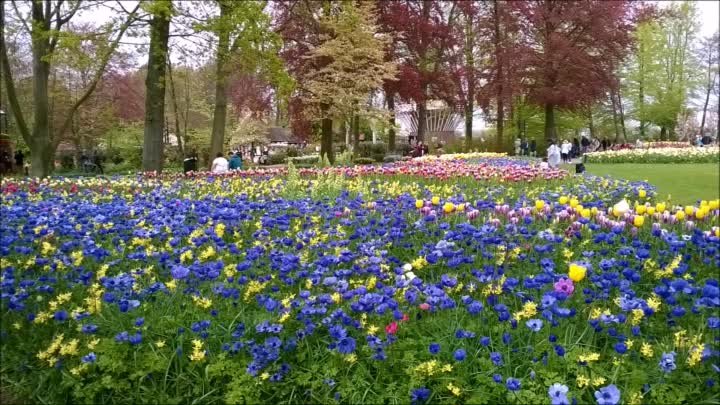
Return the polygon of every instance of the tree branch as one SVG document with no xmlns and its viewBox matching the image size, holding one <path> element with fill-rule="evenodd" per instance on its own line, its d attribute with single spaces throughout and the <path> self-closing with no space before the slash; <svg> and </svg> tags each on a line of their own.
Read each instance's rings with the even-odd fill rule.
<svg viewBox="0 0 720 405">
<path fill-rule="evenodd" d="M 16 0 L 11 0 L 11 4 L 12 4 L 16 14 L 17 15 L 19 20 L 21 21 L 23 26 L 29 35 L 31 32 L 29 25 L 28 27 L 27 20 L 23 18 L 18 8 L 17 7 Z M 4 19 L 3 21 L 3 27 L 4 25 Z"/>
<path fill-rule="evenodd" d="M 31 137 L 25 120 L 21 110 L 13 80 L 5 41 L 5 33 L 3 29 L 0 33 L 0 57 L 4 73 L 5 85 L 7 92 L 7 98 L 11 108 L 12 112 L 21 134 L 26 143 L 30 145 Z M 5 26 L 5 21 L 4 6 L 0 6 L 0 25 Z"/>
<path fill-rule="evenodd" d="M 71 107 L 66 114 L 67 115 L 59 131 L 52 141 L 53 145 L 57 146 L 62 138 L 62 134 L 66 132 L 68 127 L 72 124 L 72 120 L 75 113 L 78 109 L 91 95 L 94 91 L 103 75 L 107 66 L 121 39 L 126 31 L 135 20 L 135 14 L 140 7 L 140 3 L 138 3 L 134 10 L 129 15 L 127 19 L 120 28 L 117 37 L 114 39 L 106 53 L 101 60 L 100 65 L 89 86 L 84 93 Z"/>
</svg>

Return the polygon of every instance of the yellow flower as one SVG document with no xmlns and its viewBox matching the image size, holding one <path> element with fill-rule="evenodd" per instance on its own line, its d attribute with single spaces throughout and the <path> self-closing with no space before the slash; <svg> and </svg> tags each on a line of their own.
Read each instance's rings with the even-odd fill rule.
<svg viewBox="0 0 720 405">
<path fill-rule="evenodd" d="M 645 218 L 641 215 L 636 215 L 633 220 L 633 225 L 636 227 L 642 227 L 644 223 Z"/>
<path fill-rule="evenodd" d="M 694 207 L 692 206 L 685 206 L 684 209 L 685 214 L 688 215 L 688 216 L 693 214 L 694 212 Z"/>
<path fill-rule="evenodd" d="M 638 196 L 641 198 L 645 198 L 647 194 L 645 190 L 641 188 L 638 191 Z"/>
<path fill-rule="evenodd" d="M 643 395 L 639 392 L 633 393 L 629 400 L 629 405 L 641 405 L 643 401 Z"/>
<path fill-rule="evenodd" d="M 696 346 L 692 349 L 691 349 L 689 357 L 687 359 L 687 363 L 690 367 L 694 367 L 696 365 L 701 361 L 704 348 L 704 344 L 698 344 L 700 345 Z"/>
<path fill-rule="evenodd" d="M 439 205 L 440 201 L 440 197 L 436 196 L 433 196 L 431 200 L 432 205 Z"/>
<path fill-rule="evenodd" d="M 357 356 L 353 353 L 346 355 L 344 358 L 345 361 L 351 364 L 354 364 L 357 360 Z"/>
<path fill-rule="evenodd" d="M 650 206 L 646 208 L 646 211 L 648 215 L 652 215 L 655 214 L 656 208 L 652 206 Z"/>
<path fill-rule="evenodd" d="M 540 211 L 541 210 L 545 207 L 545 201 L 541 200 L 536 200 L 535 202 L 535 206 L 536 210 Z"/>
<path fill-rule="evenodd" d="M 566 196 L 561 196 L 558 201 L 559 203 L 564 205 L 565 204 L 568 202 L 568 197 Z"/>
<path fill-rule="evenodd" d="M 666 204 L 664 203 L 657 203 L 655 208 L 658 213 L 663 213 L 666 209 Z"/>
<path fill-rule="evenodd" d="M 380 328 L 375 325 L 370 325 L 367 330 L 369 335 L 375 335 L 378 331 L 379 329 Z"/>
<path fill-rule="evenodd" d="M 461 394 L 461 390 L 460 388 L 456 386 L 455 386 L 452 382 L 447 385 L 448 390 L 454 395 L 456 396 L 460 396 Z"/>
<path fill-rule="evenodd" d="M 643 356 L 648 358 L 652 357 L 654 353 L 653 350 L 652 346 L 646 342 L 644 342 L 641 347 L 640 351 Z"/>
<path fill-rule="evenodd" d="M 267 380 L 270 376 L 268 372 L 263 372 L 260 376 L 261 379 L 263 380 Z"/>
<path fill-rule="evenodd" d="M 580 375 L 579 374 L 576 378 L 576 382 L 578 387 L 581 388 L 583 388 L 589 385 L 590 381 L 590 379 L 584 376 Z"/>
<path fill-rule="evenodd" d="M 417 199 L 415 202 L 415 207 L 419 209 L 423 207 L 424 205 L 424 201 L 420 199 Z"/>
<path fill-rule="evenodd" d="M 596 387 L 603 385 L 606 381 L 605 377 L 599 376 L 592 380 L 592 385 Z"/>
<path fill-rule="evenodd" d="M 165 346 L 166 342 L 163 340 L 159 340 L 155 342 L 156 347 L 161 348 L 163 348 Z"/>
<path fill-rule="evenodd" d="M 676 219 L 679 220 L 679 221 L 684 219 L 685 217 L 685 213 L 682 211 L 678 210 L 675 215 Z"/>
<path fill-rule="evenodd" d="M 583 280 L 586 276 L 587 268 L 575 263 L 571 263 L 569 267 L 569 278 L 575 282 L 579 282 Z"/>
<path fill-rule="evenodd" d="M 443 206 L 443 212 L 447 213 L 451 213 L 455 208 L 454 204 L 451 202 L 446 202 Z"/>
<path fill-rule="evenodd" d="M 601 356 L 597 353 L 591 353 L 587 354 L 578 356 L 578 360 L 581 362 L 589 363 L 590 362 L 598 361 L 600 357 Z"/>
</svg>

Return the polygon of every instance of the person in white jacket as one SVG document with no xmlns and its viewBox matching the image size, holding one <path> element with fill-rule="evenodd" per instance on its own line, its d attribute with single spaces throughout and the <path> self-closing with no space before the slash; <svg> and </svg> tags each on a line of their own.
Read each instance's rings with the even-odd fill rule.
<svg viewBox="0 0 720 405">
<path fill-rule="evenodd" d="M 561 148 L 561 156 L 564 163 L 569 163 L 570 161 L 570 151 L 572 147 L 572 145 L 568 140 L 564 140 L 561 145 L 560 150 Z"/>
<path fill-rule="evenodd" d="M 548 158 L 548 163 L 551 168 L 555 168 L 559 166 L 561 159 L 561 152 L 560 148 L 556 144 L 553 140 L 547 150 Z"/>
</svg>

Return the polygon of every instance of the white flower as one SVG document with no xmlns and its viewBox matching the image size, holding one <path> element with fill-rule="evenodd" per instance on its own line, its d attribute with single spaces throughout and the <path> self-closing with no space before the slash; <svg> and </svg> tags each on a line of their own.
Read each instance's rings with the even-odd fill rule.
<svg viewBox="0 0 720 405">
<path fill-rule="evenodd" d="M 405 263 L 402 267 L 404 272 L 410 272 L 412 269 L 412 264 L 408 263 Z"/>
<path fill-rule="evenodd" d="M 624 214 L 629 211 L 630 207 L 628 203 L 624 198 L 623 200 L 613 206 L 613 212 L 615 212 L 621 215 Z"/>
</svg>

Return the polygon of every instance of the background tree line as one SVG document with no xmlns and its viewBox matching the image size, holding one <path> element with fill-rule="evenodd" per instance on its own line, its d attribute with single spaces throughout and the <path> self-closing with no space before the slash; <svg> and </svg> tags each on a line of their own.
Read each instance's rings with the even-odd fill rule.
<svg viewBox="0 0 720 405">
<path fill-rule="evenodd" d="M 430 0 L 364 1 L 345 0 L 211 1 L 14 0 L 2 3 L 0 19 L 3 29 L 0 45 L 3 108 L 11 113 L 10 133 L 31 150 L 33 176 L 49 175 L 60 146 L 73 145 L 76 152 L 100 147 L 145 170 L 158 171 L 190 150 L 200 150 L 211 156 L 233 144 L 262 140 L 268 125 L 288 126 L 294 135 L 321 145 L 321 154 L 332 161 L 338 135 L 357 147 L 363 130 L 372 126 L 391 151 L 397 149 L 395 111 L 402 105 L 412 105 L 419 119 L 417 138 L 427 142 L 425 120 L 430 100 L 439 100 L 465 114 L 465 147 L 473 148 L 473 117 L 479 115 L 492 126 L 491 150 L 508 150 L 515 137 L 534 138 L 542 149 L 549 139 L 578 136 L 582 132 L 619 142 L 637 138 L 675 139 L 718 132 L 718 35 L 700 39 L 696 4 L 682 1 L 662 7 L 634 1 L 452 1 Z M 168 149 L 168 134 L 172 133 L 178 145 Z"/>
</svg>

